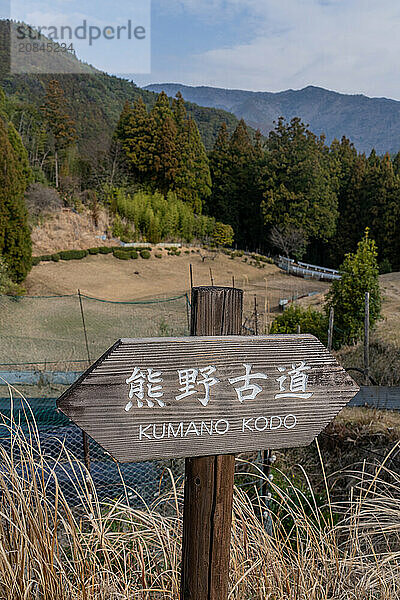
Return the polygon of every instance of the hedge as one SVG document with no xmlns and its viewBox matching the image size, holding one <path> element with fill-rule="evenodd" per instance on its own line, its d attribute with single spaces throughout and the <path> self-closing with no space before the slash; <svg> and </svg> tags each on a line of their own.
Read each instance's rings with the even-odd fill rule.
<svg viewBox="0 0 400 600">
<path fill-rule="evenodd" d="M 51 260 L 54 262 L 59 262 L 60 260 L 60 254 L 58 253 L 51 255 Z"/>
<path fill-rule="evenodd" d="M 114 248 L 112 247 L 104 246 L 99 248 L 99 253 L 104 255 L 113 253 Z"/>
<path fill-rule="evenodd" d="M 61 259 L 66 261 L 71 260 L 78 260 L 82 259 L 88 255 L 88 251 L 86 250 L 69 250 L 67 251 L 63 251 L 59 253 Z"/>
<path fill-rule="evenodd" d="M 113 252 L 113 256 L 118 259 L 123 260 L 130 260 L 131 256 L 129 255 L 131 254 L 118 249 Z"/>
<path fill-rule="evenodd" d="M 89 248 L 88 253 L 89 251 L 89 255 L 98 255 L 100 251 L 101 250 L 97 247 L 93 248 Z"/>
<path fill-rule="evenodd" d="M 151 255 L 149 251 L 147 250 L 143 250 L 140 252 L 140 256 L 144 259 L 150 259 Z"/>
</svg>

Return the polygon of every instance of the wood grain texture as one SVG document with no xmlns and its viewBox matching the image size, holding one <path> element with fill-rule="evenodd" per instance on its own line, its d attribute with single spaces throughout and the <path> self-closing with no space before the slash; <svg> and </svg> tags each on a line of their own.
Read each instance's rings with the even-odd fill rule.
<svg viewBox="0 0 400 600">
<path fill-rule="evenodd" d="M 226 600 L 228 596 L 230 549 L 234 477 L 235 473 L 235 456 L 221 455 L 192 458 L 187 458 L 185 462 L 185 496 L 183 522 L 181 600 Z M 229 334 L 237 334 L 241 332 L 243 301 L 243 291 L 230 288 L 193 288 L 192 293 L 192 312 L 191 335 L 210 335 L 219 332 Z"/>
<path fill-rule="evenodd" d="M 308 445 L 360 389 L 317 339 L 309 335 L 274 335 L 262 337 L 245 337 L 237 336 L 146 339 L 139 340 L 121 339 L 58 400 L 58 408 L 75 422 L 120 462 L 129 462 L 153 459 L 235 453 L 266 448 L 298 447 Z M 162 373 L 165 407 L 137 408 L 136 399 L 131 410 L 126 413 L 125 408 L 129 400 L 129 386 L 126 382 L 136 366 L 142 369 L 153 368 Z M 198 386 L 198 393 L 177 401 L 180 390 L 178 369 L 205 368 L 209 366 L 216 367 L 215 376 L 221 381 L 210 389 L 210 401 L 205 408 L 198 400 L 204 396 L 204 386 Z M 310 366 L 307 390 L 313 394 L 310 399 L 274 399 L 279 390 L 279 367 L 290 369 L 293 364 L 303 362 Z M 244 364 L 252 364 L 252 372 L 266 374 L 269 379 L 258 381 L 263 390 L 255 399 L 239 403 L 235 387 L 227 380 L 245 375 Z M 258 429 L 262 428 L 263 418 L 269 419 L 270 425 L 259 432 L 250 421 L 251 428 L 243 427 L 243 419 L 258 419 Z M 298 421 L 294 428 L 277 427 L 280 419 L 284 419 L 293 414 Z M 213 426 L 212 434 L 205 433 L 206 425 Z M 224 421 L 228 421 L 229 429 L 224 435 Z M 141 428 L 149 427 L 141 437 Z M 202 436 L 195 433 L 202 427 Z M 214 430 L 220 420 L 218 432 Z"/>
</svg>

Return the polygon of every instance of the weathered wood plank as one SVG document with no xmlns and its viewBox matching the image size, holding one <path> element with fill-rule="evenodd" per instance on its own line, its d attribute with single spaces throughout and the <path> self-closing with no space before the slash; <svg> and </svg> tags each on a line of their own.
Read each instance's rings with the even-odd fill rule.
<svg viewBox="0 0 400 600">
<path fill-rule="evenodd" d="M 153 459 L 235 453 L 272 447 L 277 448 L 308 445 L 316 436 L 353 397 L 359 388 L 317 339 L 308 335 L 294 336 L 275 335 L 262 337 L 248 337 L 234 336 L 120 340 L 59 399 L 58 407 L 99 443 L 119 461 L 128 462 Z M 136 395 L 129 399 L 130 385 L 126 383 L 136 368 L 147 376 L 149 368 L 154 373 L 160 373 L 161 382 L 152 385 L 162 387 L 162 406 L 153 398 L 154 407 L 148 407 L 145 393 L 142 408 Z M 287 376 L 283 386 L 289 392 L 291 367 L 303 364 L 308 367 L 305 393 L 292 393 L 293 397 L 281 397 L 280 377 Z M 265 377 L 248 381 L 262 389 L 254 398 L 240 402 L 238 389 L 244 381 L 234 384 L 229 381 L 245 377 L 247 365 L 251 365 L 251 374 L 261 374 Z M 198 373 L 194 393 L 183 397 L 184 385 L 180 381 L 178 371 L 196 369 Z M 209 400 L 205 407 L 200 400 L 207 398 L 201 369 L 216 369 L 208 377 L 219 381 L 209 387 Z M 148 381 L 143 385 L 146 393 Z M 127 410 L 129 401 L 133 405 Z"/>
</svg>

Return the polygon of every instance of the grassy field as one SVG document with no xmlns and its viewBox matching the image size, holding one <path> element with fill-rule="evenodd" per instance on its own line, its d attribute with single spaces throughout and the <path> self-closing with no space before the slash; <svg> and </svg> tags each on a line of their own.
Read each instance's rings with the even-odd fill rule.
<svg viewBox="0 0 400 600">
<path fill-rule="evenodd" d="M 221 253 L 214 253 L 198 248 L 183 248 L 180 256 L 169 256 L 166 250 L 153 250 L 151 258 L 122 261 L 110 255 L 89 256 L 80 261 L 45 262 L 33 268 L 26 282 L 27 295 L 45 298 L 15 300 L 1 299 L 0 321 L 5 332 L 5 343 L 0 346 L 0 363 L 45 362 L 60 362 L 59 368 L 64 370 L 63 361 L 86 360 L 87 356 L 78 299 L 75 294 L 79 287 L 84 295 L 115 302 L 145 302 L 151 299 L 163 299 L 189 294 L 190 280 L 188 267 L 193 266 L 194 285 L 209 285 L 212 279 L 216 285 L 230 286 L 234 282 L 245 291 L 245 323 L 249 331 L 254 330 L 254 297 L 257 297 L 259 333 L 264 333 L 278 312 L 280 299 L 307 296 L 297 301 L 302 305 L 321 309 L 328 284 L 287 275 L 274 265 L 263 263 L 263 268 L 257 267 L 250 257 L 231 257 Z M 185 298 L 166 303 L 142 304 L 107 304 L 83 298 L 91 359 L 97 358 L 119 337 L 179 336 L 187 334 L 188 328 L 187 304 Z M 384 321 L 380 322 L 372 339 L 372 362 L 379 363 L 379 372 L 386 371 L 383 377 L 375 373 L 379 383 L 396 384 L 393 374 L 400 373 L 400 357 L 397 353 L 400 337 L 400 273 L 381 276 Z M 340 358 L 345 366 L 362 366 L 362 349 L 352 348 L 341 351 Z M 382 344 L 396 350 L 382 354 Z M 65 298 L 47 298 L 54 295 L 65 295 Z M 78 364 L 71 367 L 77 370 Z"/>
<path fill-rule="evenodd" d="M 204 249 L 183 248 L 180 256 L 169 256 L 166 250 L 153 250 L 151 260 L 139 260 L 121 261 L 109 255 L 90 256 L 80 261 L 63 261 L 56 263 L 46 262 L 34 267 L 25 282 L 28 295 L 75 294 L 78 288 L 88 295 L 113 301 L 143 300 L 161 297 L 169 297 L 188 292 L 190 287 L 189 267 L 192 263 L 194 278 L 194 285 L 210 285 L 212 276 L 215 285 L 232 286 L 233 278 L 236 286 L 245 289 L 246 312 L 253 311 L 254 295 L 257 295 L 260 313 L 264 311 L 267 298 L 272 311 L 278 310 L 279 300 L 314 292 L 321 293 L 327 290 L 327 283 L 305 280 L 287 275 L 274 265 L 267 264 L 261 269 L 250 264 L 251 257 L 232 258 L 222 253 L 212 253 Z M 155 258 L 154 254 L 162 254 L 162 258 Z"/>
</svg>

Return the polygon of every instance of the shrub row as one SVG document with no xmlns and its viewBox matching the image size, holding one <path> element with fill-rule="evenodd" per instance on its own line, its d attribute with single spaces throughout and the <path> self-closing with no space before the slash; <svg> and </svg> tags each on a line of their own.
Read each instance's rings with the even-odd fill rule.
<svg viewBox="0 0 400 600">
<path fill-rule="evenodd" d="M 113 253 L 114 257 L 122 260 L 137 259 L 139 255 L 144 259 L 150 259 L 151 253 L 149 249 L 131 248 L 114 248 Z"/>
<path fill-rule="evenodd" d="M 72 250 L 62 251 L 57 253 L 33 257 L 31 265 L 36 266 L 41 262 L 50 262 L 48 261 L 58 262 L 61 260 L 79 260 L 89 255 L 96 255 L 100 254 L 105 255 L 112 253 L 115 257 L 124 260 L 133 259 L 137 259 L 140 252 L 140 256 L 145 259 L 149 259 L 151 255 L 150 252 L 151 248 L 147 247 L 131 248 L 121 248 L 102 246 L 104 247 L 94 247 L 87 250 Z"/>
<path fill-rule="evenodd" d="M 59 253 L 61 260 L 80 260 L 87 256 L 89 251 L 85 250 L 66 250 L 68 251 L 63 251 Z"/>
<path fill-rule="evenodd" d="M 135 249 L 131 249 L 127 250 L 118 248 L 113 250 L 113 256 L 118 259 L 123 260 L 137 259 L 138 257 L 138 253 Z"/>
</svg>

